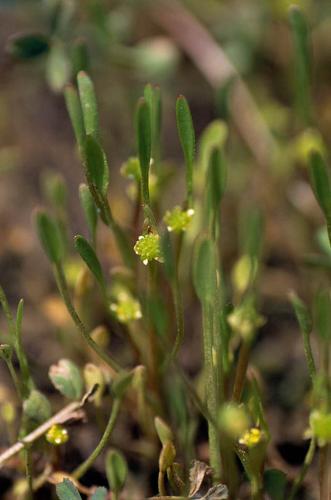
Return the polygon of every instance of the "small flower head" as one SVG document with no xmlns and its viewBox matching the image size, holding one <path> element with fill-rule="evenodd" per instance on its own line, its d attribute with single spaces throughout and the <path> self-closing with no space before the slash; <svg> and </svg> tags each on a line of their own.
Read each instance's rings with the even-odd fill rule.
<svg viewBox="0 0 331 500">
<path fill-rule="evenodd" d="M 259 428 L 253 427 L 243 433 L 239 440 L 239 444 L 243 445 L 249 448 L 251 448 L 255 446 L 259 443 L 260 443 L 263 438 L 263 433 Z"/>
<path fill-rule="evenodd" d="M 186 231 L 187 228 L 194 214 L 194 209 L 190 208 L 187 210 L 182 210 L 179 206 L 175 206 L 171 211 L 167 211 L 164 217 L 164 221 L 166 224 L 169 232 L 177 232 Z"/>
<path fill-rule="evenodd" d="M 250 304 L 245 304 L 244 304 L 234 309 L 229 315 L 227 319 L 229 324 L 235 333 L 239 334 L 242 338 L 247 340 L 251 339 L 254 334 L 256 330 L 265 324 L 265 320 L 263 316 L 259 315 L 254 307 Z"/>
<path fill-rule="evenodd" d="M 127 293 L 125 292 L 120 292 L 117 297 L 117 302 L 112 303 L 110 306 L 111 311 L 114 313 L 118 320 L 122 323 L 128 323 L 134 320 L 142 319 L 142 314 L 141 310 L 140 303 Z"/>
<path fill-rule="evenodd" d="M 309 423 L 310 423 L 311 434 L 317 439 L 320 446 L 324 446 L 328 443 L 331 443 L 331 414 L 324 411 L 318 410 L 313 410 L 310 415 Z"/>
<path fill-rule="evenodd" d="M 51 444 L 58 446 L 67 442 L 69 438 L 68 431 L 62 425 L 56 424 L 55 423 L 48 431 L 45 436 L 47 441 Z"/>
<path fill-rule="evenodd" d="M 147 234 L 139 236 L 134 248 L 135 253 L 140 257 L 144 265 L 147 265 L 149 261 L 156 260 L 162 263 L 162 259 L 160 243 L 160 236 L 155 233 L 147 233 Z"/>
</svg>

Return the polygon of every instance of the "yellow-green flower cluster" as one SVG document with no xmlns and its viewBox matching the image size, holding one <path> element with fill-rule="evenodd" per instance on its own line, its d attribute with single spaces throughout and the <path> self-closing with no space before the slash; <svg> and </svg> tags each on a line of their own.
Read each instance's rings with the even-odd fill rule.
<svg viewBox="0 0 331 500">
<path fill-rule="evenodd" d="M 120 322 L 124 323 L 128 323 L 134 320 L 141 319 L 142 315 L 140 303 L 136 300 L 129 294 L 125 292 L 120 292 L 117 297 L 117 302 L 112 303 L 110 306 L 111 311 L 112 311 Z"/>
<path fill-rule="evenodd" d="M 263 433 L 259 428 L 253 427 L 248 430 L 244 432 L 244 433 L 239 440 L 239 444 L 243 445 L 249 448 L 251 448 L 255 446 L 259 443 L 260 443 L 263 437 Z"/>
<path fill-rule="evenodd" d="M 310 424 L 310 430 L 311 430 L 310 434 L 314 436 L 318 440 L 319 446 L 323 446 L 328 443 L 331 443 L 331 413 L 319 410 L 313 410 L 310 416 L 309 422 Z"/>
<path fill-rule="evenodd" d="M 264 325 L 265 321 L 263 316 L 259 315 L 253 306 L 249 304 L 243 304 L 243 305 L 234 309 L 232 313 L 230 313 L 227 319 L 229 324 L 234 332 L 238 333 L 243 339 L 249 340 L 258 328 Z"/>
<path fill-rule="evenodd" d="M 69 438 L 68 431 L 62 425 L 56 424 L 55 423 L 48 431 L 45 436 L 47 441 L 52 444 L 57 446 L 63 444 L 67 442 Z"/>
<path fill-rule="evenodd" d="M 194 209 L 191 208 L 187 210 L 182 210 L 180 206 L 175 206 L 171 211 L 167 211 L 164 217 L 164 221 L 166 224 L 169 232 L 177 232 L 186 231 L 187 228 L 194 214 Z"/>
<path fill-rule="evenodd" d="M 139 237 L 134 247 L 135 253 L 140 257 L 144 265 L 147 265 L 149 261 L 155 260 L 160 262 L 164 261 L 162 259 L 160 243 L 160 236 L 156 233 L 148 233 Z"/>
</svg>

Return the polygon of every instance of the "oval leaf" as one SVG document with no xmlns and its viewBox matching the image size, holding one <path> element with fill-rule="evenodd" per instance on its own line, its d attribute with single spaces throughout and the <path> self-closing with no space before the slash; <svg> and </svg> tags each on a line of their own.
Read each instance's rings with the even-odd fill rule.
<svg viewBox="0 0 331 500">
<path fill-rule="evenodd" d="M 64 481 L 56 485 L 56 493 L 59 499 L 62 500 L 81 500 L 81 496 L 80 494 L 74 485 L 70 480 L 66 479 L 64 479 Z"/>
<path fill-rule="evenodd" d="M 70 399 L 76 400 L 81 398 L 83 390 L 83 380 L 79 368 L 71 361 L 67 359 L 62 359 L 55 365 L 51 365 L 49 372 L 49 376 L 53 384 L 58 391 L 65 396 Z"/>
<path fill-rule="evenodd" d="M 71 85 L 67 85 L 65 89 L 64 95 L 67 109 L 73 129 L 76 141 L 80 149 L 82 149 L 84 144 L 85 135 L 85 131 L 84 120 L 80 102 L 78 94 L 75 88 Z"/>
<path fill-rule="evenodd" d="M 123 455 L 119 452 L 115 450 L 109 450 L 106 457 L 106 471 L 107 479 L 112 490 L 116 493 L 120 492 L 124 486 L 126 479 L 128 470 L 126 461 Z"/>
</svg>

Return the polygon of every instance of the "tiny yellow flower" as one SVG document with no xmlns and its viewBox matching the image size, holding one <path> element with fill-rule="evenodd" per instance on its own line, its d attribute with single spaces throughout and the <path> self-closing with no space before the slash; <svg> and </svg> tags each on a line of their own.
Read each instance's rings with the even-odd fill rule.
<svg viewBox="0 0 331 500">
<path fill-rule="evenodd" d="M 249 448 L 251 448 L 255 446 L 261 441 L 263 436 L 263 432 L 259 429 L 255 427 L 252 427 L 252 428 L 248 430 L 243 434 L 239 440 L 239 443 Z"/>
<path fill-rule="evenodd" d="M 112 303 L 110 306 L 111 311 L 113 312 L 119 321 L 123 323 L 127 323 L 131 321 L 140 319 L 142 318 L 142 314 L 141 310 L 140 303 L 128 294 L 124 292 L 120 292 L 117 297 L 117 302 Z"/>
<path fill-rule="evenodd" d="M 160 236 L 155 233 L 147 233 L 147 234 L 139 236 L 134 248 L 135 253 L 140 257 L 144 265 L 147 265 L 149 261 L 156 260 L 160 262 L 163 262 L 161 254 L 160 240 Z"/>
<path fill-rule="evenodd" d="M 68 431 L 62 425 L 56 424 L 55 423 L 48 431 L 45 436 L 46 440 L 50 443 L 57 446 L 63 444 L 67 442 L 69 438 Z"/>
<path fill-rule="evenodd" d="M 175 206 L 171 211 L 167 211 L 164 217 L 164 221 L 166 224 L 169 232 L 177 232 L 186 231 L 187 228 L 194 214 L 194 209 L 191 208 L 187 210 L 182 210 L 180 206 Z"/>
</svg>

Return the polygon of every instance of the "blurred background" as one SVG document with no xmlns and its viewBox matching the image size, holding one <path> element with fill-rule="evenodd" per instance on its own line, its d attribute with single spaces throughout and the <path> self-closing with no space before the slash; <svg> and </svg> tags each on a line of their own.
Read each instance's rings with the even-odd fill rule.
<svg viewBox="0 0 331 500">
<path fill-rule="evenodd" d="M 57 296 L 49 265 L 40 248 L 31 220 L 32 210 L 47 199 L 46 176 L 51 172 L 61 173 L 68 187 L 67 205 L 72 234 L 85 231 L 78 199 L 78 186 L 83 177 L 62 92 L 65 85 L 73 79 L 78 69 L 87 69 L 95 82 L 101 120 L 102 139 L 109 158 L 111 173 L 110 199 L 115 213 L 123 224 L 127 223 L 132 204 L 120 171 L 121 164 L 136 152 L 132 114 L 146 82 L 160 84 L 163 103 L 163 157 L 171 172 L 165 208 L 176 204 L 182 180 L 182 157 L 175 124 L 175 101 L 178 94 L 185 94 L 190 104 L 198 141 L 204 141 L 206 127 L 211 121 L 220 119 L 227 123 L 226 152 L 229 176 L 222 218 L 222 249 L 225 271 L 230 272 L 240 253 L 240 217 L 249 205 L 259 206 L 265 217 L 263 270 L 260 281 L 261 312 L 267 320 L 254 347 L 253 361 L 259 373 L 272 437 L 273 460 L 293 475 L 302 461 L 307 447 L 303 435 L 308 423 L 308 377 L 300 334 L 288 298 L 288 291 L 293 289 L 310 304 L 315 290 L 330 277 L 331 255 L 327 248 L 322 218 L 307 180 L 306 155 L 311 145 L 327 153 L 330 146 L 331 114 L 331 5 L 329 0 L 303 0 L 299 2 L 309 20 L 314 60 L 312 86 L 313 115 L 308 121 L 301 113 L 296 99 L 292 41 L 288 19 L 289 0 L 117 0 L 0 0 L 0 281 L 14 306 L 22 296 L 25 301 L 24 344 L 41 389 L 51 394 L 47 376 L 48 366 L 62 356 L 71 324 Z M 24 54 L 13 53 L 13 36 L 31 32 L 37 37 L 31 50 Z M 0 405 L 12 396 L 13 390 L 5 367 L 0 364 Z M 194 374 L 200 355 L 189 350 L 190 341 L 181 351 L 182 364 Z M 70 453 L 85 454 L 94 433 L 85 428 L 80 448 Z M 312 473 L 308 481 L 307 498 L 316 498 L 316 480 Z M 148 475 L 139 461 L 132 458 L 136 474 Z M 192 326 L 194 342 L 199 347 L 199 328 Z M 5 489 L 12 481 L 9 474 L 0 478 Z M 1 314 L 0 331 L 6 327 Z M 0 447 L 9 444 L 0 438 Z M 110 254 L 109 263 L 117 259 Z"/>
</svg>

